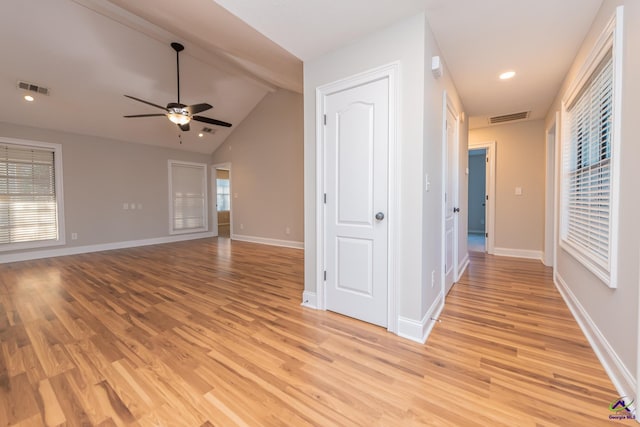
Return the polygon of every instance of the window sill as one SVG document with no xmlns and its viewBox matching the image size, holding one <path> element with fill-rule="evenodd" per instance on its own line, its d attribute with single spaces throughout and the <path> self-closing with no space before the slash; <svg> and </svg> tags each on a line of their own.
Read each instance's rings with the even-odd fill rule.
<svg viewBox="0 0 640 427">
<path fill-rule="evenodd" d="M 560 240 L 560 247 L 566 252 L 579 262 L 608 287 L 613 289 L 617 288 L 617 284 L 615 280 L 612 280 L 613 275 L 608 269 L 597 263 L 581 249 L 571 243 L 564 240 Z"/>
</svg>

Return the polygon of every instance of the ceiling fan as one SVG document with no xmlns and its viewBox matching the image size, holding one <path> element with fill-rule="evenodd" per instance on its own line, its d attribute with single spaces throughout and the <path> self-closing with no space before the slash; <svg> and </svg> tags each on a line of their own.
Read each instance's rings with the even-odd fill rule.
<svg viewBox="0 0 640 427">
<path fill-rule="evenodd" d="M 177 102 L 168 103 L 166 107 L 161 106 L 129 95 L 123 95 L 126 97 L 157 108 L 165 111 L 165 113 L 159 114 L 149 114 L 129 115 L 123 116 L 126 118 L 152 117 L 161 116 L 166 116 L 171 122 L 176 124 L 182 131 L 190 131 L 190 123 L 192 120 L 206 123 L 213 125 L 228 127 L 232 127 L 232 124 L 222 121 L 202 116 L 195 115 L 212 108 L 212 104 L 204 103 L 189 105 L 180 104 L 180 82 L 179 53 L 185 48 L 181 43 L 173 42 L 170 46 L 176 51 L 177 69 Z"/>
</svg>

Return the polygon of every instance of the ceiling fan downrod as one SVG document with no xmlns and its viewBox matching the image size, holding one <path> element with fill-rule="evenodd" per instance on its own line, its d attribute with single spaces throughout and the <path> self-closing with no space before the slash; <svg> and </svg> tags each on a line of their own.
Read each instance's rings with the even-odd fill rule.
<svg viewBox="0 0 640 427">
<path fill-rule="evenodd" d="M 172 41 L 171 46 L 176 52 L 176 57 L 177 79 L 177 103 L 180 104 L 180 75 L 179 58 L 179 54 L 183 49 L 184 51 L 184 47 L 181 43 L 173 42 Z"/>
</svg>

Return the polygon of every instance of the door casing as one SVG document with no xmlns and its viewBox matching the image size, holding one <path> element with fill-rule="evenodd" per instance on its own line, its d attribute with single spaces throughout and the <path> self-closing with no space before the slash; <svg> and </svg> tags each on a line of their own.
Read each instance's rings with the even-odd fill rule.
<svg viewBox="0 0 640 427">
<path fill-rule="evenodd" d="M 486 165 L 486 195 L 488 199 L 485 206 L 485 231 L 488 235 L 486 239 L 485 247 L 488 254 L 494 254 L 495 250 L 495 215 L 496 209 L 495 205 L 496 193 L 496 141 L 487 141 L 485 142 L 473 143 L 468 146 L 469 150 L 474 149 L 482 148 L 486 149 L 487 164 Z"/>
<path fill-rule="evenodd" d="M 443 124 L 442 163 L 443 167 L 442 174 L 442 216 L 441 251 L 442 255 L 441 260 L 441 275 L 440 279 L 442 296 L 446 298 L 446 285 L 445 281 L 446 273 L 445 265 L 446 259 L 446 211 L 447 205 L 445 197 L 447 186 L 448 175 L 453 176 L 453 182 L 451 183 L 452 193 L 450 196 L 452 199 L 452 207 L 459 207 L 459 181 L 458 176 L 459 154 L 459 115 L 454 106 L 446 91 L 443 92 Z M 454 215 L 453 224 L 453 236 L 452 240 L 453 264 L 451 267 L 453 272 L 453 282 L 455 283 L 457 276 L 459 259 L 458 250 L 459 215 Z M 447 120 L 448 112 L 455 118 L 454 129 L 454 136 L 453 163 L 448 158 L 448 142 Z M 453 165 L 453 171 L 449 174 L 447 165 Z"/>
<path fill-rule="evenodd" d="M 326 297 L 324 276 L 326 252 L 324 203 L 325 183 L 325 139 L 324 128 L 325 98 L 333 93 L 381 79 L 389 79 L 389 117 L 388 196 L 388 222 L 387 261 L 388 265 L 387 272 L 388 305 L 387 310 L 387 330 L 393 333 L 398 333 L 397 286 L 397 255 L 399 251 L 398 238 L 400 228 L 399 213 L 399 199 L 396 195 L 400 193 L 399 181 L 397 175 L 400 168 L 397 163 L 398 81 L 400 64 L 396 62 L 363 72 L 316 88 L 316 231 L 317 246 L 316 257 L 316 309 L 326 310 Z"/>
</svg>

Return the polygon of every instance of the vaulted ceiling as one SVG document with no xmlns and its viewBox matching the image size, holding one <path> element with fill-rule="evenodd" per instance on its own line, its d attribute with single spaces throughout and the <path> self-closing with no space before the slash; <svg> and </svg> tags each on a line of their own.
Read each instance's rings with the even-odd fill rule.
<svg viewBox="0 0 640 427">
<path fill-rule="evenodd" d="M 3 55 L 0 70 L 0 121 L 208 153 L 213 152 L 235 128 L 216 128 L 215 134 L 198 138 L 200 124 L 194 123 L 191 132 L 182 133 L 183 144 L 179 146 L 177 127 L 161 117 L 125 120 L 122 115 L 156 113 L 154 108 L 123 97 L 124 93 L 163 105 L 176 99 L 175 53 L 168 44 L 180 40 L 187 48 L 181 55 L 181 101 L 186 104 L 209 102 L 215 108 L 202 114 L 238 125 L 267 93 L 279 87 L 302 92 L 302 63 L 425 9 L 449 71 L 456 84 L 473 127 L 485 126 L 486 116 L 532 110 L 532 118 L 543 118 L 602 1 L 592 0 L 252 0 L 114 0 L 4 0 L 0 6 L 0 51 Z M 16 88 L 18 79 L 50 88 L 50 96 L 37 96 L 36 102 L 28 103 L 21 98 L 25 94 Z M 498 81 L 497 74 L 507 69 L 517 70 L 517 77 L 507 82 Z"/>
</svg>

